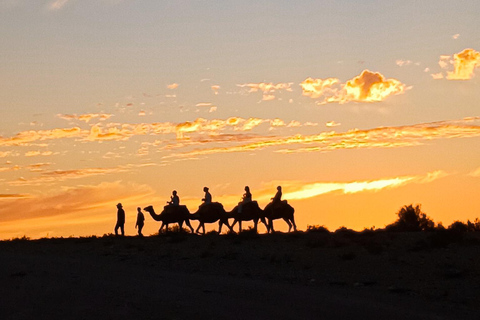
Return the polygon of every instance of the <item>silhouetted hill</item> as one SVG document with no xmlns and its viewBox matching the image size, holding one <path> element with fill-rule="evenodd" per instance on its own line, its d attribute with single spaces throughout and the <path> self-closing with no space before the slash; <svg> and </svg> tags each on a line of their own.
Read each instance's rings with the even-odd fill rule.
<svg viewBox="0 0 480 320">
<path fill-rule="evenodd" d="M 37 317 L 71 319 L 151 318 L 240 319 L 246 318 L 311 319 L 363 318 L 396 319 L 476 319 L 480 310 L 478 299 L 480 260 L 480 232 L 464 232 L 460 238 L 447 230 L 432 232 L 388 232 L 384 230 L 356 232 L 345 228 L 333 232 L 312 226 L 308 232 L 265 234 L 259 234 L 249 231 L 239 234 L 219 235 L 211 233 L 201 236 L 185 233 L 172 233 L 144 238 L 107 236 L 101 237 L 0 241 L 0 271 L 3 295 L 0 304 L 0 318 L 5 319 L 29 319 Z"/>
</svg>

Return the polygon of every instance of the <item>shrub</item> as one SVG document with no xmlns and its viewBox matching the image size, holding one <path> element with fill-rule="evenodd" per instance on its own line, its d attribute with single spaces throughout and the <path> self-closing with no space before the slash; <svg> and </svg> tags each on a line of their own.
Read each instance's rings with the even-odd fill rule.
<svg viewBox="0 0 480 320">
<path fill-rule="evenodd" d="M 314 225 L 307 225 L 307 232 L 325 233 L 330 233 L 328 229 L 324 226 Z"/>
<path fill-rule="evenodd" d="M 397 212 L 398 218 L 396 222 L 387 226 L 386 229 L 390 231 L 425 231 L 434 229 L 434 222 L 426 214 L 421 211 L 421 205 L 414 206 L 411 204 L 403 207 Z"/>
</svg>

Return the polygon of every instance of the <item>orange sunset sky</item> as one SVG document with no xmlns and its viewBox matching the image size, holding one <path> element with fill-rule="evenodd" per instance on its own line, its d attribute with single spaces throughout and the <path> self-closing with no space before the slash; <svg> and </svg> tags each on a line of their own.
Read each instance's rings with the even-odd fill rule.
<svg viewBox="0 0 480 320">
<path fill-rule="evenodd" d="M 126 213 L 126 234 L 135 235 L 136 208 L 152 204 L 159 212 L 174 188 L 192 213 L 200 205 L 204 186 L 208 186 L 215 200 L 230 211 L 242 197 L 244 186 L 249 185 L 254 197 L 263 208 L 281 184 L 284 196 L 294 208 L 298 229 L 305 230 L 308 225 L 324 225 L 332 230 L 342 226 L 358 230 L 373 226 L 380 228 L 396 220 L 396 212 L 406 204 L 422 204 L 422 210 L 437 223 L 480 218 L 480 2 L 473 1 L 205 1 L 71 0 L 2 0 L 0 10 L 0 239 L 97 235 L 114 232 L 117 202 L 123 203 Z M 160 226 L 147 215 L 144 234 L 154 234 Z M 275 229 L 286 231 L 286 223 L 278 221 Z"/>
</svg>

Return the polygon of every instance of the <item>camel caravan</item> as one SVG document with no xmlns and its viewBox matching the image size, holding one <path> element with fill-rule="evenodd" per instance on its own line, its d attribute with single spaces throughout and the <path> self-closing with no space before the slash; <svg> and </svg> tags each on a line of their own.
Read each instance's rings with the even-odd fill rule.
<svg viewBox="0 0 480 320">
<path fill-rule="evenodd" d="M 296 231 L 296 225 L 294 219 L 294 208 L 288 204 L 286 200 L 281 200 L 282 193 L 281 186 L 277 187 L 277 192 L 270 203 L 262 210 L 256 201 L 252 200 L 252 196 L 247 185 L 241 202 L 230 211 L 226 211 L 221 203 L 217 202 L 212 202 L 212 197 L 207 187 L 204 187 L 205 196 L 202 200 L 203 202 L 195 213 L 191 213 L 185 205 L 181 205 L 176 191 L 173 191 L 171 199 L 163 209 L 161 213 L 157 214 L 151 205 L 144 208 L 143 210 L 149 213 L 154 220 L 162 223 L 159 231 L 160 233 L 165 226 L 167 231 L 169 223 L 178 223 L 181 231 L 184 223 L 193 234 L 194 230 L 190 222 L 191 220 L 195 220 L 200 223 L 195 231 L 197 234 L 202 228 L 202 234 L 205 234 L 205 224 L 218 222 L 219 226 L 218 233 L 220 234 L 224 225 L 232 232 L 234 232 L 233 227 L 238 223 L 240 233 L 242 230 L 242 222 L 247 221 L 253 221 L 254 225 L 254 230 L 257 231 L 258 222 L 261 221 L 265 226 L 268 233 L 274 233 L 273 221 L 277 219 L 282 219 L 289 225 L 288 233 L 292 228 Z M 229 219 L 233 219 L 233 224 L 229 224 Z"/>
</svg>

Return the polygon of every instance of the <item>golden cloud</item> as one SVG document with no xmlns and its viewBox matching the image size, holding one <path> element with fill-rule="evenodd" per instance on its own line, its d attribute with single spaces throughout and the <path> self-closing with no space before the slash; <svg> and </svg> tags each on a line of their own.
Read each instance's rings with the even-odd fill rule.
<svg viewBox="0 0 480 320">
<path fill-rule="evenodd" d="M 187 157 L 212 154 L 250 151 L 276 147 L 303 145 L 311 145 L 307 147 L 277 150 L 277 152 L 286 153 L 309 152 L 322 152 L 340 149 L 388 148 L 392 148 L 421 145 L 423 141 L 427 141 L 435 139 L 461 138 L 476 137 L 480 136 L 480 126 L 473 123 L 479 122 L 480 117 L 474 117 L 460 120 L 426 123 L 409 126 L 389 127 L 383 127 L 366 130 L 351 130 L 341 133 L 336 133 L 335 131 L 325 132 L 313 135 L 296 135 L 282 138 L 278 137 L 272 138 L 265 138 L 261 140 L 247 144 L 241 145 L 216 148 L 200 149 L 174 155 L 176 157 Z"/>
<path fill-rule="evenodd" d="M 97 118 L 101 121 L 104 121 L 112 117 L 112 114 L 103 114 L 93 113 L 91 114 L 83 114 L 79 115 L 73 114 L 57 114 L 57 117 L 67 120 L 75 120 L 84 121 L 87 123 L 91 120 Z"/>
<path fill-rule="evenodd" d="M 472 49 L 464 49 L 463 51 L 454 55 L 454 72 L 447 72 L 447 79 L 452 80 L 466 80 L 471 79 L 474 75 L 474 69 L 480 67 L 480 52 L 476 51 Z"/>
<path fill-rule="evenodd" d="M 16 146 L 27 145 L 32 142 L 38 141 L 67 138 L 80 137 L 84 136 L 89 131 L 83 130 L 77 127 L 73 128 L 68 128 L 47 130 L 43 130 L 33 131 L 35 130 L 25 131 L 21 132 L 14 136 L 9 138 L 0 138 L 0 146 Z"/>
<path fill-rule="evenodd" d="M 429 183 L 447 176 L 446 171 L 438 170 L 437 171 L 429 172 L 423 175 L 413 175 L 407 176 L 391 177 L 373 180 L 340 182 L 342 181 L 319 181 L 315 182 L 301 181 L 273 181 L 263 184 L 263 186 L 252 190 L 256 200 L 260 203 L 268 203 L 276 191 L 276 186 L 282 186 L 283 198 L 290 200 L 302 200 L 311 198 L 330 193 L 337 192 L 345 194 L 353 194 L 363 192 L 377 192 L 384 190 L 401 187 L 413 183 L 422 184 Z M 238 204 L 238 195 L 220 195 L 216 198 L 227 207 L 232 207 Z"/>
<path fill-rule="evenodd" d="M 328 78 L 324 80 L 320 79 L 314 79 L 309 77 L 299 84 L 302 88 L 303 95 L 308 96 L 315 99 L 323 96 L 328 95 L 335 94 L 337 90 L 333 90 L 332 87 L 340 82 L 340 80 L 335 78 Z"/>
<path fill-rule="evenodd" d="M 168 85 L 167 84 L 167 88 L 172 90 L 177 88 L 179 85 L 178 83 L 173 83 Z"/>
<path fill-rule="evenodd" d="M 318 98 L 322 97 L 325 99 L 320 103 L 331 103 L 336 102 L 340 103 L 355 102 L 379 102 L 384 100 L 391 95 L 396 95 L 404 93 L 407 88 L 403 83 L 395 79 L 387 79 L 381 74 L 377 72 L 372 72 L 368 70 L 364 70 L 360 75 L 348 81 L 344 84 L 340 84 L 338 79 L 330 78 L 324 80 L 308 78 L 300 84 L 304 95 L 313 98 Z"/>
</svg>

